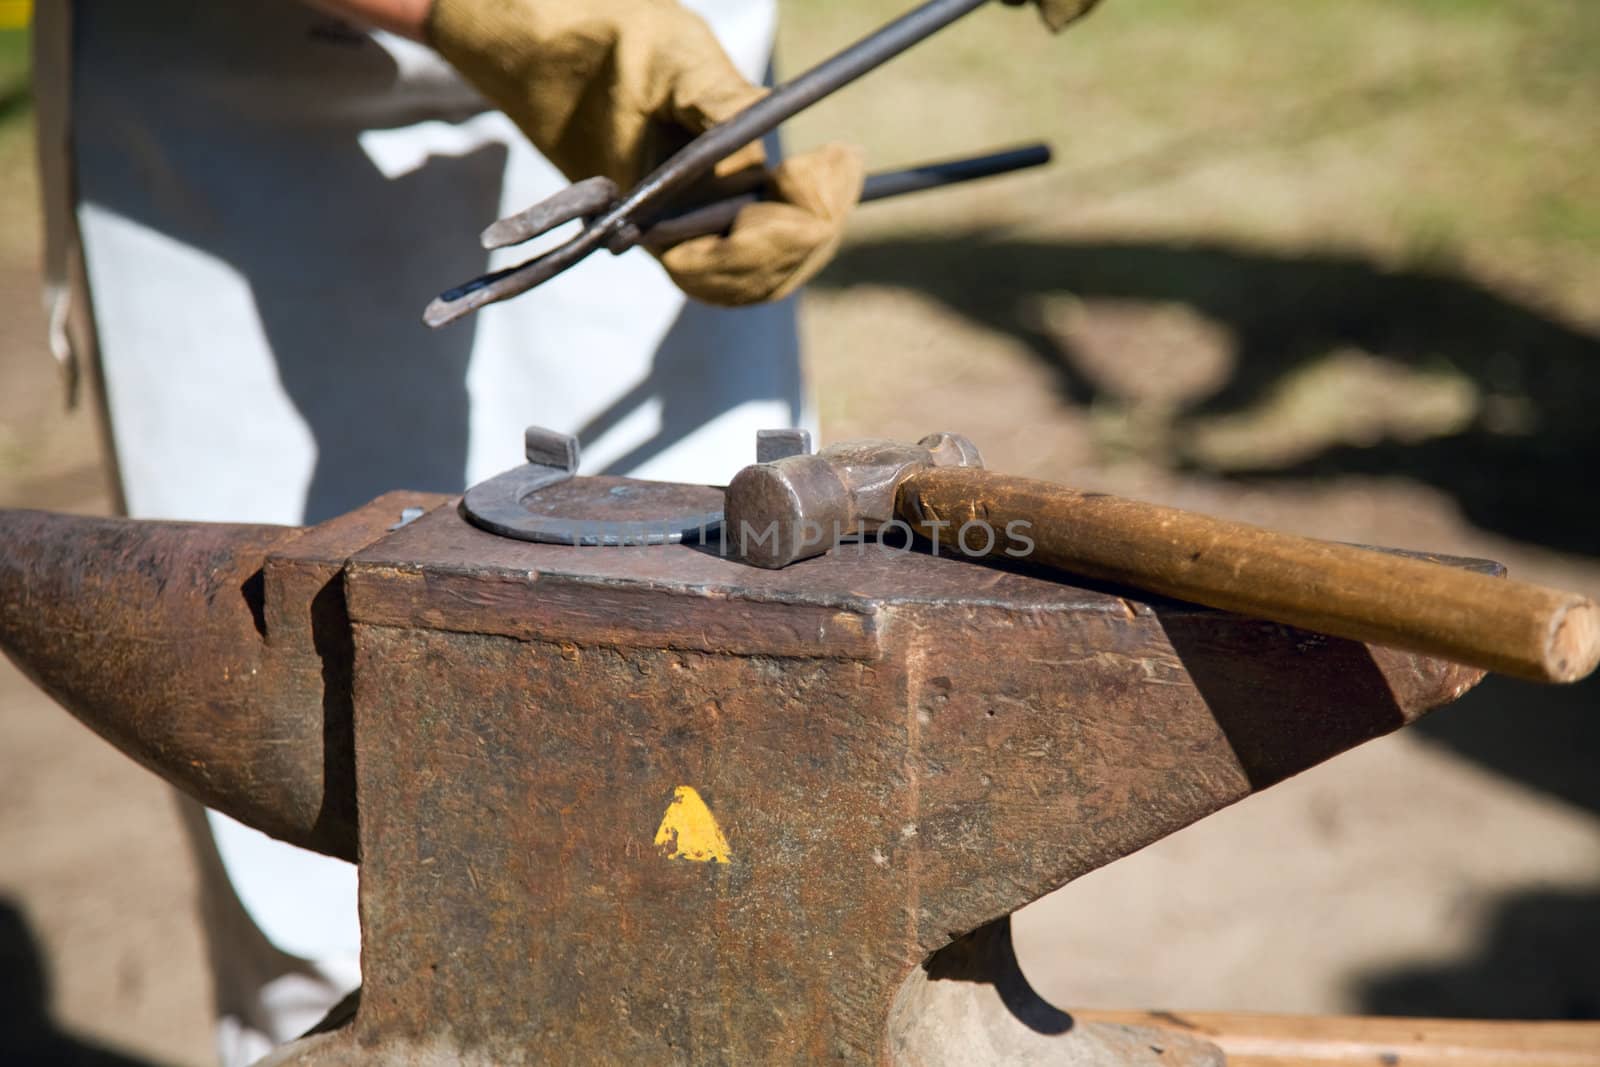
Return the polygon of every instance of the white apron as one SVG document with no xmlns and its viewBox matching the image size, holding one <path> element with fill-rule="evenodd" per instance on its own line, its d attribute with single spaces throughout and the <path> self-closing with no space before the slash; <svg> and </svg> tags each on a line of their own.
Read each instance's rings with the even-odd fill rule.
<svg viewBox="0 0 1600 1067">
<path fill-rule="evenodd" d="M 719 483 L 753 458 L 755 430 L 805 422 L 792 302 L 730 312 L 687 303 L 645 252 L 597 256 L 533 293 L 435 333 L 420 325 L 420 310 L 434 294 L 491 266 L 475 242 L 481 226 L 557 191 L 567 183 L 429 49 L 387 34 L 361 32 L 288 0 L 76 0 L 72 14 L 72 147 L 76 155 L 77 213 L 114 443 L 129 512 L 137 517 L 297 524 L 325 520 L 394 487 L 451 492 L 521 462 L 521 430 L 531 423 L 582 434 L 584 470 Z M 249 914 L 277 947 L 353 975 L 357 938 L 355 868 L 283 845 L 213 813 L 211 821 L 224 864 Z M 759 80 L 768 62 L 775 17 L 774 0 L 687 0 L 709 20 L 746 76 Z M 494 267 L 528 254 L 526 248 L 496 255 Z"/>
</svg>

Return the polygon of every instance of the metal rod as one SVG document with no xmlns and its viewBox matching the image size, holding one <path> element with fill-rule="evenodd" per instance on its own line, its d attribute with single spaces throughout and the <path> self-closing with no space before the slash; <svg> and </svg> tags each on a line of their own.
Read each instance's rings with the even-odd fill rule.
<svg viewBox="0 0 1600 1067">
<path fill-rule="evenodd" d="M 1051 161 L 1051 149 L 1047 144 L 1038 143 L 990 154 L 929 164 L 868 176 L 860 201 L 867 202 L 1002 174 L 1046 164 Z"/>
<path fill-rule="evenodd" d="M 1048 163 L 1052 153 L 1047 145 L 1035 144 L 1011 150 L 962 159 L 923 164 L 914 167 L 868 175 L 859 200 L 863 203 L 1011 172 Z M 721 200 L 668 217 L 648 228 L 636 243 L 651 248 L 667 248 L 694 237 L 727 231 L 742 208 L 763 198 L 759 192 L 752 192 Z"/>
<path fill-rule="evenodd" d="M 519 295 L 564 271 L 645 218 L 663 209 L 671 197 L 704 175 L 733 152 L 758 139 L 788 119 L 991 0 L 930 0 L 777 88 L 725 122 L 701 134 L 644 178 L 629 194 L 568 243 L 522 265 L 469 282 L 436 298 L 424 312 L 424 322 L 433 327 L 444 325 L 484 305 Z"/>
</svg>

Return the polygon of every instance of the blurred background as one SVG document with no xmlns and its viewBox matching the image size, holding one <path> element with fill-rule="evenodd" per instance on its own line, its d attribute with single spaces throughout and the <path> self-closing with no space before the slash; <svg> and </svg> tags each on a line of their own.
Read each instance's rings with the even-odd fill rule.
<svg viewBox="0 0 1600 1067">
<path fill-rule="evenodd" d="M 984 10 L 791 123 L 793 148 L 838 138 L 863 146 L 874 170 L 1043 138 L 1058 154 L 1048 170 L 863 209 L 842 252 L 808 294 L 802 324 L 826 439 L 960 430 L 978 441 L 990 466 L 1325 537 L 1501 559 L 1516 576 L 1600 595 L 1594 475 L 1600 448 L 1600 7 L 1591 0 L 1112 0 L 1062 39 L 1049 39 L 1025 12 Z M 1348 754 L 1062 890 L 1018 918 L 1019 957 L 1041 991 L 1064 1006 L 1375 1013 L 1510 1018 L 1600 1019 L 1600 684 L 1553 690 L 1494 679 L 1415 729 Z M 59 1050 L 58 1063 L 205 1064 L 210 1055 L 206 984 L 188 861 L 165 788 L 55 709 L 8 666 L 0 665 L 0 1030 Z M 37 210 L 23 2 L 0 1 L 0 505 L 94 512 L 110 507 L 93 410 L 66 414 L 39 307 Z M 909 6 L 902 0 L 785 0 L 779 71 L 794 73 Z"/>
</svg>

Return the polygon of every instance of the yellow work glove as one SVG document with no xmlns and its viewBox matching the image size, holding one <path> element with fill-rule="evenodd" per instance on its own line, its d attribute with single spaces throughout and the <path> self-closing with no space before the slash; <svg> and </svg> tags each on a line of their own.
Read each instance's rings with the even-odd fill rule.
<svg viewBox="0 0 1600 1067">
<path fill-rule="evenodd" d="M 1039 9 L 1042 20 L 1052 32 L 1059 32 L 1094 8 L 1100 0 L 1004 0 L 1013 7 L 1030 2 L 1035 3 Z"/>
<path fill-rule="evenodd" d="M 429 42 L 471 82 L 515 122 L 539 150 L 572 181 L 603 174 L 625 191 L 682 145 L 761 97 L 765 91 L 743 79 L 701 18 L 671 0 L 435 0 L 427 26 Z M 837 248 L 847 216 L 860 194 L 864 168 L 856 152 L 832 145 L 786 161 L 769 175 L 770 200 L 748 206 L 739 214 L 728 235 L 696 238 L 657 254 L 676 284 L 689 295 L 711 304 L 740 305 L 785 297 L 819 271 Z M 764 164 L 764 152 L 758 142 L 725 159 L 715 174 L 723 178 Z"/>
</svg>

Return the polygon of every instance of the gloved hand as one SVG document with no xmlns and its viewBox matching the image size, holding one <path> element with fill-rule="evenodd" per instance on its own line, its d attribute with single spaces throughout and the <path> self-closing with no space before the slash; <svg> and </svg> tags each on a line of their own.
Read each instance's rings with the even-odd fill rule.
<svg viewBox="0 0 1600 1067">
<path fill-rule="evenodd" d="M 1053 32 L 1059 32 L 1094 8 L 1100 0 L 1004 0 L 1008 5 L 1015 6 L 1030 2 L 1037 3 L 1043 23 Z"/>
<path fill-rule="evenodd" d="M 426 25 L 429 42 L 524 131 L 534 145 L 572 181 L 603 174 L 625 191 L 688 140 L 757 100 L 765 91 L 742 78 L 703 20 L 672 0 L 436 0 Z M 709 304 L 740 305 L 786 297 L 823 267 L 839 243 L 847 216 L 860 194 L 864 168 L 857 153 L 832 145 L 782 163 L 769 177 L 771 199 L 743 209 L 728 235 L 697 238 L 658 254 L 677 286 Z M 722 179 L 765 163 L 761 145 L 756 142 L 723 161 L 716 173 Z"/>
</svg>

